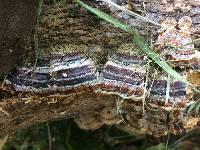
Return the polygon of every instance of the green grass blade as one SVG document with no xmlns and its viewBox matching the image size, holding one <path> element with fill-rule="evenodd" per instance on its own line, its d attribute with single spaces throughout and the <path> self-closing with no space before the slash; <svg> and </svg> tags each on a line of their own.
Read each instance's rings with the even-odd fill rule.
<svg viewBox="0 0 200 150">
<path fill-rule="evenodd" d="M 150 147 L 144 150 L 169 150 L 167 149 L 166 148 L 164 143 L 160 143 L 160 144 L 153 146 Z"/>
<path fill-rule="evenodd" d="M 168 73 L 167 83 L 166 94 L 165 104 L 167 104 L 170 98 L 170 93 L 169 95 L 170 91 L 170 85 L 171 81 L 171 77 Z"/>
<path fill-rule="evenodd" d="M 199 112 L 200 114 L 200 103 L 199 100 L 195 111 L 196 113 L 196 114 L 200 115 Z"/>
<path fill-rule="evenodd" d="M 157 55 L 148 45 L 143 42 L 139 36 L 138 32 L 136 30 L 133 37 L 133 40 L 147 55 L 156 63 L 165 71 L 176 79 L 180 81 L 190 85 L 190 83 L 183 77 L 173 69 L 164 61 L 160 60 L 160 59 Z"/>
<path fill-rule="evenodd" d="M 169 149 L 176 149 L 179 144 L 185 140 L 193 137 L 198 137 L 200 134 L 200 132 L 198 130 L 195 130 L 191 131 L 186 134 L 177 140 L 173 141 L 175 142 L 169 146 Z"/>
<path fill-rule="evenodd" d="M 187 110 L 186 111 L 186 115 L 187 113 L 186 117 L 190 117 L 188 116 L 193 112 L 194 112 L 195 109 L 195 114 L 198 115 L 199 115 L 200 107 L 200 101 L 197 101 L 195 102 L 189 106 Z"/>
<path fill-rule="evenodd" d="M 95 8 L 93 8 L 79 0 L 75 0 L 76 4 L 77 3 L 89 11 L 95 14 L 101 18 L 111 23 L 117 27 L 122 29 L 128 32 L 130 30 L 129 27 L 128 25 L 127 27 L 127 25 L 120 22 L 116 19 L 105 13 Z"/>
<path fill-rule="evenodd" d="M 197 43 L 200 43 L 200 38 L 196 39 L 183 45 L 178 46 L 177 48 L 181 48 L 185 46 Z"/>
<path fill-rule="evenodd" d="M 109 15 L 95 8 L 91 7 L 88 5 L 79 0 L 75 0 L 76 4 L 77 3 L 89 11 L 93 13 L 99 17 L 111 23 L 115 26 L 121 29 L 126 31 L 127 32 L 132 34 L 133 36 L 133 40 L 143 51 L 144 52 L 156 63 L 165 71 L 170 75 L 176 79 L 187 84 L 191 85 L 187 80 L 174 70 L 165 62 L 161 60 L 160 59 L 157 55 L 147 44 L 142 41 L 137 31 L 132 28 L 129 26 L 121 22 Z"/>
<path fill-rule="evenodd" d="M 151 20 L 136 13 L 135 13 L 132 11 L 126 9 L 121 6 L 118 5 L 110 0 L 101 0 L 108 4 L 112 5 L 113 6 L 119 10 L 123 11 L 124 12 L 125 12 L 131 16 L 133 16 L 137 18 L 142 20 L 143 21 L 151 23 L 157 26 L 161 26 L 160 27 L 162 26 L 158 23 Z"/>
<path fill-rule="evenodd" d="M 191 114 L 194 109 L 196 105 L 196 103 L 195 103 L 190 106 L 189 107 L 188 111 L 187 109 L 187 113 L 186 117 L 188 118 L 190 114 Z"/>
</svg>

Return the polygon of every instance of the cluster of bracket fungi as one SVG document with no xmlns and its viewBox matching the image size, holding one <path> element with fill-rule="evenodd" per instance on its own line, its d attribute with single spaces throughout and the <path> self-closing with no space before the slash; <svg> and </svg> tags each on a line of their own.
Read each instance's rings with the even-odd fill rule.
<svg viewBox="0 0 200 150">
<path fill-rule="evenodd" d="M 24 93 L 18 95 L 24 98 L 29 98 L 29 96 L 37 95 L 39 97 L 43 97 L 42 94 L 49 95 L 56 95 L 58 93 L 66 94 L 65 93 L 81 91 L 84 92 L 92 92 L 96 94 L 109 95 L 116 95 L 122 99 L 123 99 L 122 103 L 132 103 L 134 108 L 132 116 L 125 114 L 126 110 L 123 110 L 123 105 L 117 110 L 112 108 L 103 110 L 98 114 L 92 114 L 88 117 L 79 117 L 75 118 L 76 123 L 83 129 L 96 129 L 100 127 L 104 124 L 119 124 L 122 126 L 126 124 L 133 127 L 138 127 L 138 132 L 150 134 L 157 136 L 162 136 L 168 134 L 168 132 L 177 134 L 183 131 L 188 125 L 189 119 L 186 124 L 182 119 L 184 109 L 194 102 L 192 95 L 191 87 L 173 78 L 168 84 L 167 74 L 162 71 L 158 71 L 154 78 L 149 72 L 148 68 L 146 67 L 149 61 L 145 55 L 131 54 L 120 50 L 110 57 L 100 70 L 96 67 L 95 61 L 92 58 L 86 57 L 78 50 L 73 52 L 62 55 L 55 55 L 45 58 L 46 67 L 37 67 L 34 69 L 23 67 L 19 68 L 13 73 L 9 75 L 6 80 L 6 86 L 18 93 Z M 179 73 L 187 77 L 199 73 L 199 53 L 195 49 L 190 36 L 190 28 L 192 24 L 191 18 L 186 16 L 181 18 L 178 23 L 172 19 L 166 19 L 162 24 L 163 30 L 160 30 L 160 34 L 154 45 L 155 50 L 163 61 L 168 61 L 171 66 L 176 69 L 178 67 Z M 189 128 L 194 127 L 199 120 L 199 118 L 195 118 L 195 120 Z M 145 113 L 144 102 L 146 107 L 151 108 Z M 171 110 L 173 110 L 172 116 L 170 119 Z M 198 87 L 198 83 L 194 86 Z"/>
</svg>

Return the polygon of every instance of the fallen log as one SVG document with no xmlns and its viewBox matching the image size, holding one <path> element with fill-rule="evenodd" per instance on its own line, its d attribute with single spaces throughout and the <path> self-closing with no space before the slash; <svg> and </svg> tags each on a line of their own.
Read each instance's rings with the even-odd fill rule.
<svg viewBox="0 0 200 150">
<path fill-rule="evenodd" d="M 85 87 L 62 92 L 54 92 L 36 94 L 33 92 L 14 91 L 12 86 L 9 91 L 2 88 L 1 95 L 1 108 L 0 117 L 2 118 L 0 122 L 0 137 L 21 128 L 25 128 L 39 123 L 61 119 L 74 118 L 75 121 L 81 128 L 94 130 L 100 127 L 104 124 L 113 125 L 117 125 L 127 131 L 127 130 L 137 134 L 149 134 L 158 137 L 167 135 L 168 133 L 177 134 L 184 132 L 183 130 L 189 130 L 195 128 L 199 120 L 195 115 L 188 118 L 180 118 L 185 114 L 183 107 L 167 107 L 164 105 L 159 105 L 142 101 L 136 101 L 130 98 L 125 99 L 121 96 L 114 94 L 101 93 L 96 93 L 93 87 L 85 88 Z M 40 18 L 40 23 L 36 31 L 33 36 L 34 41 L 27 46 L 27 53 L 23 54 L 25 59 L 21 59 L 19 66 L 25 66 L 31 68 L 30 72 L 40 66 L 44 65 L 49 57 L 53 57 L 61 54 L 80 52 L 87 58 L 91 57 L 96 64 L 97 70 L 101 71 L 102 67 L 114 53 L 122 51 L 125 52 L 137 49 L 134 44 L 131 44 L 132 36 L 99 19 L 72 2 L 68 1 L 54 3 L 50 1 L 44 1 Z M 147 41 L 156 39 L 156 31 L 158 27 L 144 23 L 135 19 L 129 19 L 128 21 L 138 21 L 136 27 Z M 153 12 L 149 9 L 159 5 L 152 3 L 147 3 L 147 11 L 154 17 L 156 15 L 163 19 L 170 14 L 174 17 L 180 18 L 183 13 L 161 12 Z M 199 29 L 198 14 L 193 14 L 192 8 L 199 9 L 199 5 L 192 5 L 190 11 L 185 12 L 185 15 L 189 15 L 195 21 L 193 30 L 191 31 L 194 39 L 198 36 Z M 142 9 L 142 4 L 138 2 L 134 5 L 138 8 Z M 103 7 L 108 13 L 112 12 L 109 7 Z M 99 6 L 99 5 L 91 2 L 92 5 Z M 148 38 L 150 34 L 153 38 Z M 149 27 L 149 29 L 143 27 Z M 112 14 L 116 16 L 117 14 Z"/>
</svg>

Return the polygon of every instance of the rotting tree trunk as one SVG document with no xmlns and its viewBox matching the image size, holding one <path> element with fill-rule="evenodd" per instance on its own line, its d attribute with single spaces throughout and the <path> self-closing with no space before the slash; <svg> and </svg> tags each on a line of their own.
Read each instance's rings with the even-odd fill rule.
<svg viewBox="0 0 200 150">
<path fill-rule="evenodd" d="M 38 0 L 1 0 L 0 5 L 0 63 L 0 77 L 1 77 L 5 75 L 13 68 L 16 63 L 18 59 L 24 52 L 24 47 L 29 36 L 30 36 L 35 18 L 38 5 Z"/>
<path fill-rule="evenodd" d="M 121 98 L 115 95 L 110 95 L 96 94 L 90 91 L 66 93 L 65 95 L 53 95 L 43 96 L 37 95 L 27 98 L 19 98 L 15 95 L 11 97 L 6 93 L 0 93 L 3 95 L 0 104 L 1 108 L 0 117 L 0 137 L 11 132 L 15 132 L 17 129 L 24 128 L 40 123 L 59 119 L 74 118 L 80 127 L 87 129 L 96 129 L 103 124 L 117 124 L 122 118 L 117 115 L 117 108 L 119 102 L 123 103 L 120 107 L 120 109 L 124 115 L 125 121 L 121 122 L 120 126 L 133 132 L 141 134 L 152 134 L 155 136 L 160 136 L 167 135 L 163 132 L 168 130 L 169 122 L 169 112 L 168 112 L 161 108 L 157 108 L 157 111 L 150 107 L 145 107 L 146 114 L 148 114 L 144 120 L 143 115 L 143 103 L 130 100 L 123 101 Z M 30 59 L 34 64 L 34 56 L 33 51 L 40 53 L 38 59 L 52 53 L 63 50 L 63 47 L 70 49 L 83 49 L 87 54 L 87 51 L 94 47 L 100 47 L 106 51 L 105 56 L 117 50 L 117 48 L 125 44 L 130 43 L 132 39 L 130 35 L 95 17 L 75 4 L 67 1 L 63 3 L 54 4 L 49 1 L 44 3 L 42 9 L 41 22 L 34 36 L 35 41 L 33 42 L 34 46 L 29 46 L 35 49 L 27 48 L 28 53 L 24 55 L 29 57 L 23 63 L 28 66 L 34 66 L 30 63 Z M 146 29 L 146 23 L 139 22 L 136 18 L 135 21 L 137 22 L 136 26 L 142 34 L 144 38 L 148 39 L 150 33 L 156 36 L 155 27 L 149 25 L 149 30 Z M 191 15 L 189 11 L 184 15 L 190 15 L 195 22 L 193 33 L 194 37 L 199 35 L 199 23 L 198 21 L 199 15 Z M 149 9 L 159 5 L 158 4 L 152 3 L 148 3 L 149 15 L 154 17 L 156 15 L 164 19 L 169 13 L 150 12 L 152 11 Z M 184 14 L 178 13 L 173 13 L 172 17 L 180 18 Z M 140 4 L 137 3 L 138 8 L 142 8 Z M 108 7 L 104 10 L 108 11 Z"/>
</svg>

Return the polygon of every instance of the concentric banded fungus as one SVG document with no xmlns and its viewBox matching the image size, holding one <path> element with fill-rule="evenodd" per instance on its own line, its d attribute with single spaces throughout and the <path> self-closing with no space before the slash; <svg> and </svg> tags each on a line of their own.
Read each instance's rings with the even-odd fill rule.
<svg viewBox="0 0 200 150">
<path fill-rule="evenodd" d="M 169 105 L 175 105 L 184 106 L 189 100 L 189 96 L 191 93 L 191 92 L 185 84 L 179 81 L 175 80 L 169 81 L 165 78 L 162 78 L 162 76 L 159 80 L 159 78 L 153 81 L 150 86 L 151 86 L 150 91 L 149 98 L 152 103 L 162 104 Z M 166 82 L 170 82 L 169 85 L 169 89 L 166 88 L 168 88 L 167 85 L 168 83 Z M 166 96 L 169 95 L 168 97 Z M 167 93 L 168 92 L 170 93 Z"/>
<path fill-rule="evenodd" d="M 58 91 L 62 91 L 74 88 L 80 86 L 91 86 L 97 82 L 96 79 L 97 79 L 95 66 L 93 61 L 89 59 L 86 60 L 86 59 L 79 57 L 81 58 L 71 61 L 69 61 L 68 58 L 63 60 L 61 63 L 58 63 L 51 68 L 50 73 L 51 78 L 50 81 L 53 88 Z"/>
<path fill-rule="evenodd" d="M 100 84 L 100 88 L 96 91 L 98 92 L 114 94 L 121 96 L 123 98 L 131 98 L 135 100 L 141 100 L 143 96 L 144 92 L 144 83 L 145 71 L 143 67 L 142 69 L 142 65 L 144 62 L 144 57 L 142 56 L 130 56 L 125 54 L 117 53 L 106 63 L 101 74 L 99 80 Z"/>
<path fill-rule="evenodd" d="M 190 67 L 194 65 L 199 58 L 198 53 L 194 48 L 194 44 L 192 43 L 192 39 L 190 35 L 190 30 L 192 23 L 192 21 L 190 17 L 185 16 L 180 19 L 178 23 L 176 23 L 174 19 L 167 19 L 161 24 L 166 31 L 159 36 L 155 44 L 155 47 L 156 51 L 161 52 L 161 55 L 166 55 L 167 59 L 172 65 L 182 67 L 187 66 L 185 67 Z M 179 29 L 176 28 L 177 25 Z"/>
<path fill-rule="evenodd" d="M 69 90 L 80 87 L 81 86 L 85 87 L 94 86 L 97 82 L 96 70 L 93 61 L 89 59 L 84 59 L 79 53 L 75 53 L 73 54 L 69 54 L 62 56 L 57 57 L 53 60 L 50 59 L 50 67 L 37 67 L 37 68 L 33 70 L 29 69 L 25 69 L 23 68 L 18 70 L 14 75 L 10 75 L 7 80 L 10 80 L 14 87 L 16 91 L 21 92 L 45 93 L 46 93 L 54 91 L 58 91 L 57 92 Z"/>
<path fill-rule="evenodd" d="M 48 72 L 50 68 L 48 67 L 38 67 L 33 71 L 30 69 L 26 68 L 22 68 L 16 71 L 15 73 L 8 76 L 8 79 L 14 87 L 15 90 L 19 92 L 27 92 L 29 91 L 37 93 L 43 93 L 50 92 L 48 91 L 52 89 L 50 88 L 49 87 L 49 76 Z"/>
</svg>

